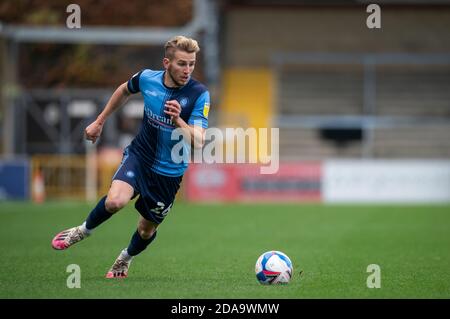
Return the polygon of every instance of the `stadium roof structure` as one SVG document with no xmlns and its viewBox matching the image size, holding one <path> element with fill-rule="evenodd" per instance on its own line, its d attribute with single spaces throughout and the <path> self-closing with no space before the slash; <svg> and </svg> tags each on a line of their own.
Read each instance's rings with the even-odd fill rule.
<svg viewBox="0 0 450 319">
<path fill-rule="evenodd" d="M 193 16 L 192 20 L 184 26 L 167 28 L 168 27 L 106 27 L 84 26 L 78 29 L 71 29 L 64 26 L 36 26 L 14 25 L 2 25 L 0 20 L 0 34 L 17 42 L 23 42 L 34 43 L 38 42 L 57 43 L 84 43 L 107 44 L 142 44 L 147 45 L 164 43 L 170 38 L 176 35 L 195 36 L 199 31 L 206 30 L 211 26 L 209 21 L 203 17 L 211 16 L 211 2 L 207 0 L 194 0 Z"/>
<path fill-rule="evenodd" d="M 372 0 L 226 0 L 227 3 L 233 5 L 265 6 L 306 6 L 341 6 L 356 5 L 367 5 L 375 2 Z M 450 5 L 450 0 L 378 0 L 375 4 L 382 5 Z"/>
</svg>

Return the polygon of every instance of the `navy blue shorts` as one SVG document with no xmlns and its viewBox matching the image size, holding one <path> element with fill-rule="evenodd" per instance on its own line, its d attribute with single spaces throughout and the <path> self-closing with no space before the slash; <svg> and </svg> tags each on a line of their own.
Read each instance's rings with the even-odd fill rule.
<svg viewBox="0 0 450 319">
<path fill-rule="evenodd" d="M 125 182 L 132 186 L 134 190 L 133 198 L 140 195 L 135 204 L 135 207 L 144 218 L 157 224 L 162 222 L 172 207 L 176 194 L 180 186 L 182 180 L 182 176 L 176 177 L 171 177 L 158 174 L 143 165 L 141 160 L 133 153 L 126 149 L 124 150 L 122 162 L 111 180 L 120 180 Z"/>
</svg>

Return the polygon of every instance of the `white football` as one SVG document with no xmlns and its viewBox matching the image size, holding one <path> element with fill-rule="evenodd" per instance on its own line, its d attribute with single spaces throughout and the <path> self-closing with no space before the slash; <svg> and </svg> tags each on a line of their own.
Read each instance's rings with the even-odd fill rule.
<svg viewBox="0 0 450 319">
<path fill-rule="evenodd" d="M 292 263 L 290 259 L 287 255 L 282 252 L 278 251 L 269 251 L 262 254 L 257 260 L 255 267 L 256 277 L 258 281 L 262 284 L 268 285 L 277 284 L 285 284 L 289 283 L 292 277 L 293 271 L 293 267 Z"/>
</svg>

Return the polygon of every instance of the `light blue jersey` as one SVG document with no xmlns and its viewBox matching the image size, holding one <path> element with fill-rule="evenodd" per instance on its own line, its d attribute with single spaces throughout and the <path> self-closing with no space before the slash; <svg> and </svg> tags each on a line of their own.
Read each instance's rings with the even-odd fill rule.
<svg viewBox="0 0 450 319">
<path fill-rule="evenodd" d="M 208 115 L 210 103 L 210 96 L 208 90 L 204 85 L 192 78 L 190 78 L 187 84 L 179 88 L 170 88 L 164 85 L 164 71 L 156 71 L 144 69 L 132 77 L 128 82 L 128 90 L 132 93 L 136 93 L 141 92 L 144 99 L 144 110 L 143 121 L 139 133 L 133 140 L 127 150 L 131 151 L 142 160 L 146 167 L 159 174 L 174 177 L 183 175 L 188 165 L 186 161 L 179 163 L 174 162 L 171 155 L 172 149 L 175 144 L 179 143 L 179 140 L 171 140 L 172 131 L 176 128 L 172 122 L 169 116 L 164 113 L 165 102 L 169 100 L 177 100 L 182 108 L 180 116 L 188 125 L 198 125 L 204 128 L 208 128 Z"/>
</svg>

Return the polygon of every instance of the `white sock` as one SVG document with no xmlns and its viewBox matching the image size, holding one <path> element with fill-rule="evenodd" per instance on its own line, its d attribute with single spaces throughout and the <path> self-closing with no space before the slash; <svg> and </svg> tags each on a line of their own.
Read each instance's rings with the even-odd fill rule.
<svg viewBox="0 0 450 319">
<path fill-rule="evenodd" d="M 90 229 L 86 228 L 86 222 L 85 222 L 81 225 L 80 226 L 80 230 L 87 235 L 90 235 L 92 231 L 93 230 L 88 230 Z"/>
<path fill-rule="evenodd" d="M 123 249 L 120 255 L 120 258 L 128 262 L 129 261 L 134 257 L 130 255 L 129 255 L 126 247 L 125 249 Z"/>
</svg>

